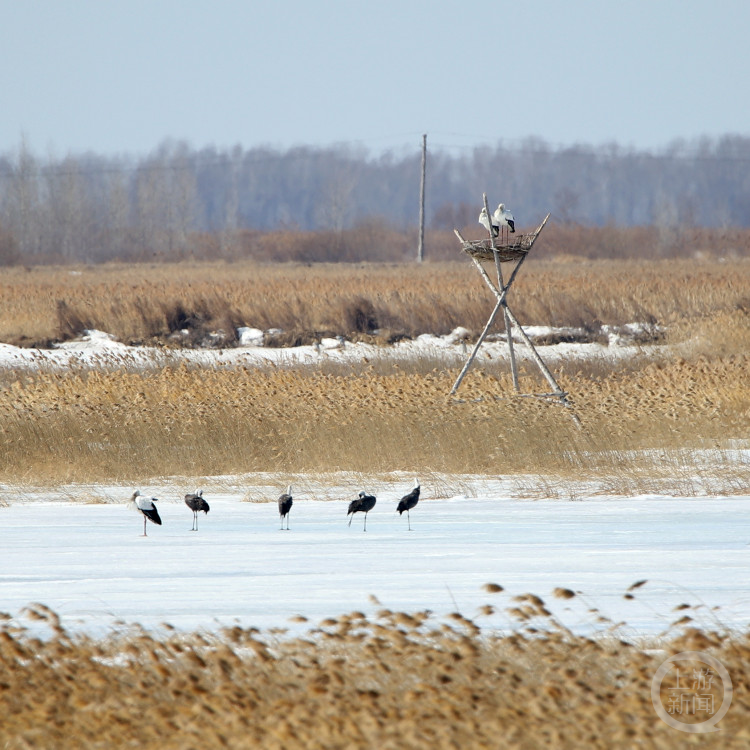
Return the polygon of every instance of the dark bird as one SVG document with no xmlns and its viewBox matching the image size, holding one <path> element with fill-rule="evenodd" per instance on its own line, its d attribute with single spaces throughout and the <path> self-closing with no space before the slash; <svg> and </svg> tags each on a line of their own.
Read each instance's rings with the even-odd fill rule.
<svg viewBox="0 0 750 750">
<path fill-rule="evenodd" d="M 397 511 L 401 516 L 404 511 L 407 511 L 408 526 L 408 530 L 410 530 L 410 520 L 409 511 L 415 507 L 419 501 L 420 491 L 420 484 L 418 479 L 415 479 L 415 486 L 410 492 L 401 499 L 397 507 Z"/>
<path fill-rule="evenodd" d="M 199 490 L 195 493 L 190 493 L 185 495 L 184 498 L 185 503 L 193 512 L 193 526 L 190 530 L 198 531 L 198 512 L 203 511 L 206 515 L 210 509 L 208 502 L 203 497 L 203 490 Z"/>
<path fill-rule="evenodd" d="M 364 526 L 363 530 L 366 531 L 366 523 L 367 513 L 376 505 L 376 496 L 368 495 L 363 491 L 361 491 L 356 499 L 349 504 L 347 515 L 351 515 L 348 526 L 351 526 L 351 523 L 356 512 L 364 512 Z"/>
<path fill-rule="evenodd" d="M 147 519 L 158 525 L 163 525 L 157 509 L 153 502 L 158 502 L 157 498 L 141 496 L 140 490 L 136 490 L 131 497 L 132 506 L 143 514 L 144 518 L 144 531 L 143 536 L 147 536 L 146 527 L 146 521 Z"/>
<path fill-rule="evenodd" d="M 292 487 L 290 484 L 285 491 L 278 499 L 278 507 L 281 520 L 281 529 L 283 530 L 284 517 L 286 516 L 287 520 L 287 530 L 289 530 L 289 516 L 291 508 L 293 504 Z"/>
</svg>

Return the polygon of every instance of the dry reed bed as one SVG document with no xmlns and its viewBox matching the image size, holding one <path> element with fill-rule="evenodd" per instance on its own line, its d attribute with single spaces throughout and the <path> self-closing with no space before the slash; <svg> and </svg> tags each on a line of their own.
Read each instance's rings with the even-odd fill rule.
<svg viewBox="0 0 750 750">
<path fill-rule="evenodd" d="M 0 279 L 0 341 L 33 345 L 73 336 L 85 328 L 101 328 L 127 343 L 164 339 L 171 333 L 188 327 L 194 334 L 193 341 L 212 328 L 224 330 L 230 343 L 237 325 L 284 329 L 291 341 L 315 333 L 353 335 L 375 327 L 390 335 L 444 334 L 461 324 L 478 334 L 494 301 L 469 261 L 457 250 L 457 263 L 322 265 L 232 263 L 199 263 L 16 268 L 6 269 Z M 596 261 L 572 258 L 544 261 L 531 258 L 519 276 L 511 296 L 515 313 L 523 324 L 597 326 L 603 323 L 617 325 L 636 321 L 670 325 L 750 309 L 750 261 L 741 259 L 718 263 L 703 261 Z"/>
<path fill-rule="evenodd" d="M 439 621 L 427 612 L 406 613 L 381 610 L 370 619 L 360 612 L 326 619 L 300 637 L 234 627 L 216 634 L 164 631 L 154 634 L 129 626 L 101 640 L 63 630 L 55 613 L 41 605 L 33 605 L 26 615 L 48 629 L 47 638 L 8 622 L 0 631 L 0 745 L 10 750 L 37 747 L 242 748 L 393 748 L 598 748 L 747 747 L 750 740 L 750 683 L 746 669 L 750 656 L 750 634 L 691 628 L 674 630 L 649 648 L 622 639 L 606 621 L 595 638 L 575 635 L 559 623 L 540 597 L 531 594 L 484 606 L 473 620 L 457 612 Z M 666 657 L 684 651 L 707 651 L 725 666 L 733 683 L 733 703 L 720 724 L 720 736 L 683 734 L 659 720 L 651 701 L 651 680 Z M 504 633 L 496 629 L 496 603 L 518 624 Z M 701 693 L 712 692 L 716 708 L 723 700 L 723 685 L 718 680 Z M 662 706 L 669 706 L 669 680 L 662 682 Z M 556 589 L 554 595 L 566 599 L 576 595 L 570 590 Z M 678 719 L 700 721 L 708 717 L 697 714 Z M 503 587 L 487 584 L 487 591 L 500 592 Z"/>
<path fill-rule="evenodd" d="M 171 475 L 200 476 L 253 472 L 300 472 L 343 471 L 386 473 L 400 470 L 427 473 L 545 474 L 559 477 L 606 478 L 611 492 L 627 492 L 651 480 L 656 490 L 660 481 L 692 482 L 695 492 L 723 493 L 747 491 L 749 469 L 731 450 L 747 436 L 750 423 L 750 359 L 744 355 L 729 358 L 643 362 L 640 368 L 598 376 L 557 374 L 583 425 L 579 429 L 567 409 L 546 401 L 513 396 L 509 373 L 471 370 L 456 398 L 447 398 L 456 373 L 438 370 L 423 373 L 394 368 L 390 374 L 375 373 L 366 362 L 344 374 L 327 374 L 316 369 L 260 368 L 191 369 L 185 365 L 143 372 L 99 371 L 17 375 L 0 386 L 0 479 L 15 482 L 129 480 Z M 521 378 L 524 392 L 546 391 L 548 386 L 528 373 Z M 712 462 L 702 467 L 695 462 L 692 451 L 712 449 Z"/>
</svg>

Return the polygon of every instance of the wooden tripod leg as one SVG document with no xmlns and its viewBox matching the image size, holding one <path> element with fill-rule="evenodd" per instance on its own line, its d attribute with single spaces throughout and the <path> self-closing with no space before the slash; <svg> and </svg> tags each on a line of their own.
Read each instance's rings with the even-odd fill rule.
<svg viewBox="0 0 750 750">
<path fill-rule="evenodd" d="M 507 304 L 505 301 L 509 289 L 515 276 L 515 268 L 507 287 L 504 285 L 501 264 L 497 249 L 494 249 L 494 257 L 499 290 L 502 290 L 502 295 L 497 297 L 504 309 L 504 320 L 511 370 L 513 386 L 516 393 L 520 392 L 517 367 L 514 350 L 514 345 L 512 335 L 512 324 L 507 312 Z"/>
<path fill-rule="evenodd" d="M 565 407 L 572 408 L 570 403 L 567 398 L 566 394 L 559 386 L 526 333 L 520 325 L 510 309 L 505 305 L 505 312 L 517 328 L 521 336 L 530 349 L 533 357 L 545 378 L 553 389 L 554 394 Z M 573 414 L 574 419 L 580 426 L 580 421 L 577 415 Z"/>
<path fill-rule="evenodd" d="M 456 391 L 473 361 L 481 344 L 486 336 L 502 304 L 501 300 L 498 300 L 493 311 L 484 328 L 464 366 L 458 376 L 451 390 L 449 395 L 453 395 Z"/>
</svg>

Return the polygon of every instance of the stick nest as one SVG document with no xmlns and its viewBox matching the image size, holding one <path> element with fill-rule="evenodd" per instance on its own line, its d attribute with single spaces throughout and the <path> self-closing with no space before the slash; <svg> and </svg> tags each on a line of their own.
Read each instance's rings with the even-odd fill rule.
<svg viewBox="0 0 750 750">
<path fill-rule="evenodd" d="M 535 240 L 538 232 L 527 234 L 520 234 L 510 240 L 508 244 L 500 244 L 495 239 L 495 248 L 501 262 L 520 260 L 529 251 Z M 483 240 L 467 241 L 462 242 L 462 250 L 476 259 L 483 261 L 494 261 L 494 255 L 492 241 L 488 238 Z"/>
</svg>

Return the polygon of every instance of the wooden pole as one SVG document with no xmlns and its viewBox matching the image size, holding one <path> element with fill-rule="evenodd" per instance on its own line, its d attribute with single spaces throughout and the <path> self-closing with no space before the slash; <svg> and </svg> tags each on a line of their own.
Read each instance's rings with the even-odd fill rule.
<svg viewBox="0 0 750 750">
<path fill-rule="evenodd" d="M 510 361 L 513 385 L 516 392 L 520 392 L 517 367 L 512 336 L 512 325 L 507 313 L 507 306 L 504 295 L 499 304 L 503 306 L 504 310 L 504 321 Z M 489 227 L 488 231 L 490 236 L 494 257 L 499 290 L 505 291 L 501 266 L 496 243 L 496 239 L 492 231 L 491 215 L 489 211 L 488 199 L 486 193 L 483 193 L 483 202 L 485 211 L 488 218 Z"/>
<path fill-rule="evenodd" d="M 422 140 L 421 180 L 420 187 L 420 202 L 419 225 L 419 241 L 418 246 L 417 261 L 422 263 L 424 254 L 424 238 L 425 216 L 425 194 L 426 172 L 426 143 L 427 135 L 423 133 Z"/>
<path fill-rule="evenodd" d="M 497 298 L 497 303 L 475 345 L 470 355 L 454 383 L 449 395 L 453 395 L 457 390 L 470 367 L 500 308 L 505 302 L 505 297 L 515 275 L 515 268 L 511 280 L 500 292 L 491 281 L 480 261 L 470 255 L 472 260 L 487 284 Z M 458 230 L 454 229 L 454 232 L 460 241 L 464 244 L 464 239 Z"/>
<path fill-rule="evenodd" d="M 556 396 L 565 402 L 565 395 L 557 383 L 528 336 L 520 325 L 510 309 L 506 305 L 505 309 L 512 322 L 517 326 L 519 333 L 526 344 L 530 349 L 535 360 L 545 378 L 553 389 Z"/>
<path fill-rule="evenodd" d="M 486 324 L 471 353 L 454 383 L 449 395 L 453 395 L 457 390 L 471 365 L 480 347 L 500 308 L 502 303 L 498 300 L 492 313 Z"/>
<path fill-rule="evenodd" d="M 514 345 L 512 335 L 512 325 L 511 320 L 508 314 L 507 303 L 504 297 L 502 304 L 503 309 L 505 328 L 510 360 L 513 386 L 516 392 L 520 392 L 516 359 L 515 360 Z M 499 289 L 505 290 L 500 260 L 497 250 L 494 250 L 494 256 Z"/>
</svg>

